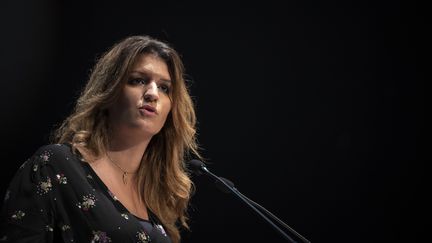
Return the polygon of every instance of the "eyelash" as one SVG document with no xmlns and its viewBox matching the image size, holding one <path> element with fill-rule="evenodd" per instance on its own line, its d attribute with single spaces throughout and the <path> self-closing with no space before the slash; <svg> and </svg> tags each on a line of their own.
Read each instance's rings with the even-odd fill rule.
<svg viewBox="0 0 432 243">
<path fill-rule="evenodd" d="M 142 84 L 143 85 L 147 84 L 149 81 L 149 79 L 143 78 L 136 78 L 134 79 L 130 79 L 128 82 L 129 84 L 134 85 Z M 158 84 L 158 88 L 162 90 L 162 92 L 167 93 L 167 95 L 170 91 L 170 86 L 164 84 L 160 84 L 159 86 Z"/>
<path fill-rule="evenodd" d="M 162 92 L 166 93 L 167 95 L 170 91 L 170 87 L 168 85 L 162 84 L 157 87 L 162 90 Z"/>
</svg>

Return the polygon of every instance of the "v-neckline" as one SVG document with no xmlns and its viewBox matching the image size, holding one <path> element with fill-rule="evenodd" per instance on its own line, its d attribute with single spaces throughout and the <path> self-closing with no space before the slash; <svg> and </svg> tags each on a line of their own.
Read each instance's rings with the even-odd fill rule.
<svg viewBox="0 0 432 243">
<path fill-rule="evenodd" d="M 88 161 L 85 160 L 81 152 L 77 149 L 76 148 L 76 153 L 78 158 L 82 164 L 86 167 L 91 174 L 93 180 L 100 186 L 103 193 L 114 205 L 120 212 L 129 214 L 138 220 L 143 220 L 152 223 L 149 209 L 146 206 L 147 215 L 148 219 L 144 219 L 134 214 L 127 209 L 123 204 L 116 196 L 108 187 L 97 174 L 91 166 Z"/>
</svg>

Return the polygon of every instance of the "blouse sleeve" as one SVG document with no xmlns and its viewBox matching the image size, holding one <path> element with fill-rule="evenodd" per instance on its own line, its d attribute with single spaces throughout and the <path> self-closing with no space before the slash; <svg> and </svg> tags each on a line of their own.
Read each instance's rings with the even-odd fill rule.
<svg viewBox="0 0 432 243">
<path fill-rule="evenodd" d="M 5 196 L 1 214 L 0 242 L 53 242 L 53 234 L 55 210 L 53 200 L 55 200 L 54 174 L 54 169 L 50 160 L 51 152 L 42 147 L 18 169 L 10 184 Z"/>
</svg>

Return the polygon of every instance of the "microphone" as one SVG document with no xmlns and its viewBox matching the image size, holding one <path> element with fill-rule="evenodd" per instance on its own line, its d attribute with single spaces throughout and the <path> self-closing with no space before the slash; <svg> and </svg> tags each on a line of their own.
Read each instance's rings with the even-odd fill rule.
<svg viewBox="0 0 432 243">
<path fill-rule="evenodd" d="M 193 159 L 194 160 L 190 160 L 188 163 L 193 171 L 194 171 L 194 173 L 198 175 L 202 175 L 204 171 L 205 174 L 208 170 L 205 166 L 204 163 L 199 160 Z"/>
<path fill-rule="evenodd" d="M 194 159 L 189 161 L 188 163 L 195 174 L 200 175 L 204 174 L 210 177 L 215 180 L 217 188 L 226 193 L 233 193 L 239 199 L 247 205 L 256 213 L 261 217 L 268 223 L 286 239 L 293 243 L 298 243 L 290 237 L 267 217 L 263 213 L 253 206 L 254 205 L 259 208 L 266 213 L 284 227 L 303 241 L 307 243 L 311 243 L 307 239 L 298 233 L 270 212 L 260 205 L 242 194 L 234 187 L 234 183 L 227 179 L 222 177 L 219 177 L 209 171 L 203 162 Z"/>
</svg>

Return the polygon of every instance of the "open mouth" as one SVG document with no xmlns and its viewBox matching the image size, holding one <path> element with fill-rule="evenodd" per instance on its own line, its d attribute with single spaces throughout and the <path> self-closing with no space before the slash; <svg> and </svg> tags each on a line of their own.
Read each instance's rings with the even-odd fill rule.
<svg viewBox="0 0 432 243">
<path fill-rule="evenodd" d="M 156 112 L 156 108 L 150 105 L 145 105 L 139 108 L 142 109 L 148 112 L 154 113 L 158 113 Z"/>
</svg>

